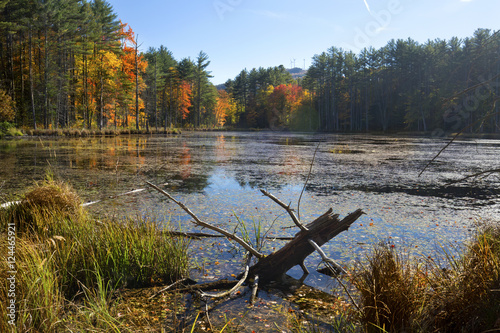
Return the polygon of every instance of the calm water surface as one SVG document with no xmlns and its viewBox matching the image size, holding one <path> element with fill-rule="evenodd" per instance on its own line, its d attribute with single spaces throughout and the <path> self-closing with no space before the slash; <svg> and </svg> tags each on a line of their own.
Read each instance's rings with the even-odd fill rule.
<svg viewBox="0 0 500 333">
<path fill-rule="evenodd" d="M 127 215 L 149 215 L 171 228 L 187 231 L 199 231 L 182 211 L 153 190 L 113 199 L 109 198 L 134 189 L 146 188 L 145 182 L 150 181 L 161 186 L 187 205 L 203 220 L 234 231 L 240 219 L 246 222 L 248 232 L 252 234 L 253 225 L 259 225 L 271 235 L 291 236 L 298 230 L 287 228 L 293 224 L 279 207 L 261 194 L 259 189 L 266 189 L 295 208 L 308 174 L 315 149 L 319 145 L 312 171 L 300 204 L 300 219 L 307 223 L 331 207 L 342 217 L 360 207 L 367 213 L 347 231 L 323 246 L 328 255 L 340 262 L 355 260 L 375 243 L 388 242 L 416 254 L 434 255 L 434 250 L 442 245 L 461 244 L 469 234 L 474 222 L 479 219 L 496 218 L 500 208 L 500 178 L 494 175 L 453 185 L 445 185 L 450 181 L 486 169 L 498 169 L 500 141 L 479 139 L 455 141 L 419 178 L 420 171 L 444 145 L 447 141 L 435 139 L 356 135 L 316 135 L 266 132 L 260 133 L 194 133 L 166 137 L 124 136 L 114 138 L 68 139 L 26 139 L 0 142 L 0 203 L 11 200 L 36 180 L 42 179 L 49 168 L 60 178 L 71 183 L 85 201 L 101 201 L 88 207 L 97 213 L 120 217 Z M 227 241 L 211 239 L 192 243 L 193 257 L 202 271 L 193 272 L 199 280 L 223 277 L 240 271 L 241 254 Z M 305 282 L 327 289 L 331 279 L 314 273 Z M 282 246 L 283 241 L 266 243 L 265 253 Z M 314 269 L 321 260 L 314 255 L 308 258 L 307 265 Z M 301 269 L 292 269 L 293 277 L 300 277 Z"/>
</svg>

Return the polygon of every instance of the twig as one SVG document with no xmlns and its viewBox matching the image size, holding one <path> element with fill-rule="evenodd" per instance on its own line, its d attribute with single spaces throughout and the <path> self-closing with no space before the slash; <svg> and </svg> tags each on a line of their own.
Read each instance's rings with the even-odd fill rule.
<svg viewBox="0 0 500 333">
<path fill-rule="evenodd" d="M 315 157 L 320 145 L 320 142 L 319 142 L 314 152 L 312 161 L 311 162 L 310 169 L 307 177 L 305 182 L 298 200 L 297 209 L 297 214 L 300 220 L 300 205 L 303 193 L 304 193 L 306 186 L 309 180 L 310 176 L 312 172 L 312 168 L 315 160 Z"/>
<path fill-rule="evenodd" d="M 308 241 L 316 250 L 320 255 L 325 263 L 330 269 L 334 273 L 335 273 L 333 268 L 333 267 L 337 267 L 339 269 L 345 274 L 347 273 L 343 268 L 334 261 L 326 256 L 326 255 L 323 251 L 313 240 L 309 239 L 308 240 Z M 350 299 L 352 303 L 357 309 L 360 313 L 362 311 L 361 310 L 355 301 L 347 288 L 338 277 L 336 274 L 334 274 L 334 276 L 342 287 Z"/>
<path fill-rule="evenodd" d="M 290 206 L 285 204 L 276 197 L 273 195 L 264 190 L 260 190 L 263 194 L 271 199 L 287 211 L 293 221 L 301 230 L 306 232 L 309 231 L 305 226 L 303 226 L 294 213 Z"/>
<path fill-rule="evenodd" d="M 259 252 L 242 239 L 235 235 L 230 233 L 225 230 L 202 221 L 187 207 L 182 203 L 178 201 L 174 198 L 168 193 L 150 182 L 145 182 L 150 186 L 168 198 L 175 203 L 194 219 L 194 223 L 202 227 L 213 230 L 220 233 L 228 238 L 233 240 L 240 244 L 244 249 L 248 251 L 254 256 L 260 259 L 265 256 Z"/>
<path fill-rule="evenodd" d="M 223 292 L 215 294 L 200 292 L 200 296 L 203 297 L 217 298 L 221 298 L 226 296 L 232 293 L 238 289 L 245 281 L 248 275 L 249 270 L 249 266 L 247 264 L 243 276 L 237 284 L 232 288 L 228 291 Z"/>
<path fill-rule="evenodd" d="M 187 278 L 184 278 L 184 279 L 177 281 L 174 283 L 164 288 L 157 292 L 148 299 L 150 300 L 154 298 L 160 294 L 168 290 L 173 287 L 186 281 L 187 281 Z"/>
</svg>

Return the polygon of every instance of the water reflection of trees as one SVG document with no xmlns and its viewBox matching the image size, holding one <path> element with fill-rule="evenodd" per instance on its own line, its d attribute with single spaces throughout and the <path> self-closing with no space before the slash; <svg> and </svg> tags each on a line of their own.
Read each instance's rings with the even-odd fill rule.
<svg viewBox="0 0 500 333">
<path fill-rule="evenodd" d="M 92 188 L 93 193 L 103 194 L 143 186 L 146 179 L 162 184 L 167 183 L 170 190 L 187 193 L 202 193 L 209 184 L 212 174 L 222 172 L 225 176 L 233 178 L 241 187 L 276 190 L 289 186 L 303 185 L 307 176 L 316 143 L 313 136 L 286 141 L 284 135 L 254 134 L 218 134 L 188 135 L 181 137 L 151 137 L 141 136 L 105 138 L 67 139 L 35 141 L 25 141 L 0 148 L 1 166 L 0 176 L 8 182 L 21 183 L 18 174 L 28 175 L 28 181 L 42 179 L 49 165 L 68 180 L 84 182 L 83 189 Z M 309 193 L 317 195 L 331 195 L 338 191 L 354 190 L 379 193 L 398 192 L 415 195 L 446 196 L 445 189 L 435 190 L 433 186 L 443 183 L 443 179 L 436 179 L 439 175 L 449 177 L 472 164 L 461 159 L 470 143 L 464 143 L 464 147 L 450 152 L 450 160 L 441 168 L 435 163 L 436 176 L 417 180 L 411 177 L 424 161 L 429 144 L 437 144 L 425 140 L 416 144 L 414 140 L 396 140 L 386 137 L 359 137 L 357 141 L 351 137 L 336 136 L 332 141 L 322 136 L 318 139 L 323 141 L 307 189 Z M 455 196 L 483 197 L 487 194 L 476 190 L 479 186 L 490 192 L 498 187 L 498 181 L 490 184 L 468 184 L 466 189 L 462 186 L 451 194 Z M 331 151 L 341 146 L 348 146 L 364 153 L 356 154 L 342 148 L 342 154 Z M 450 163 L 456 166 L 457 170 L 449 170 Z M 494 158 L 486 154 L 482 160 Z"/>
</svg>

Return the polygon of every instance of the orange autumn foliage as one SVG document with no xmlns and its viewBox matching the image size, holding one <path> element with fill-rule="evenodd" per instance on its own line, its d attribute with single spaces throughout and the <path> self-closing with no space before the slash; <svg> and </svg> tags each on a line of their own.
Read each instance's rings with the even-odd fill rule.
<svg viewBox="0 0 500 333">
<path fill-rule="evenodd" d="M 276 121 L 282 125 L 289 125 L 291 117 L 301 104 L 304 98 L 304 92 L 301 86 L 289 84 L 287 85 L 282 84 L 274 88 L 273 92 L 268 96 L 268 107 L 270 111 L 271 109 L 273 114 L 272 116 Z"/>
<path fill-rule="evenodd" d="M 185 81 L 181 81 L 183 82 L 179 85 L 178 91 L 179 89 L 178 100 L 178 106 L 179 110 L 181 113 L 182 119 L 186 119 L 188 116 L 190 111 L 189 108 L 192 105 L 191 100 L 192 89 L 190 84 Z"/>
<path fill-rule="evenodd" d="M 219 90 L 218 95 L 216 101 L 215 115 L 216 121 L 216 125 L 223 127 L 226 122 L 226 117 L 232 116 L 236 111 L 236 102 L 231 97 L 225 90 Z"/>
</svg>

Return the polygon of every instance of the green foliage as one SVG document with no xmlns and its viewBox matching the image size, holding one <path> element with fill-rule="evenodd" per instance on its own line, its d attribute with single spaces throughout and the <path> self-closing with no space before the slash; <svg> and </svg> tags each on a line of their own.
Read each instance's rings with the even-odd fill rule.
<svg viewBox="0 0 500 333">
<path fill-rule="evenodd" d="M 332 131 L 398 131 L 405 130 L 429 132 L 439 129 L 443 131 L 457 131 L 479 120 L 484 119 L 474 130 L 496 132 L 497 121 L 489 117 L 493 111 L 494 102 L 500 95 L 498 80 L 500 74 L 498 64 L 494 59 L 498 58 L 497 51 L 500 46 L 500 31 L 493 32 L 485 29 L 478 29 L 473 36 L 461 41 L 454 37 L 450 41 L 436 40 L 420 44 L 410 38 L 406 40 L 390 40 L 387 45 L 379 49 L 365 49 L 358 55 L 333 47 L 313 58 L 313 62 L 303 82 L 305 88 L 316 92 L 314 104 L 319 116 L 321 130 Z M 474 92 L 467 91 L 471 81 L 478 85 Z"/>
<path fill-rule="evenodd" d="M 295 115 L 292 117 L 290 126 L 291 130 L 296 131 L 307 132 L 311 132 L 317 131 L 319 127 L 318 118 L 318 114 L 316 110 L 310 106 L 306 105 L 301 105 L 298 109 Z"/>
<path fill-rule="evenodd" d="M 0 138 L 2 138 L 5 136 L 15 134 L 18 132 L 14 127 L 14 125 L 8 122 L 0 122 Z M 12 136 L 16 136 L 18 135 L 14 135 Z"/>
</svg>

